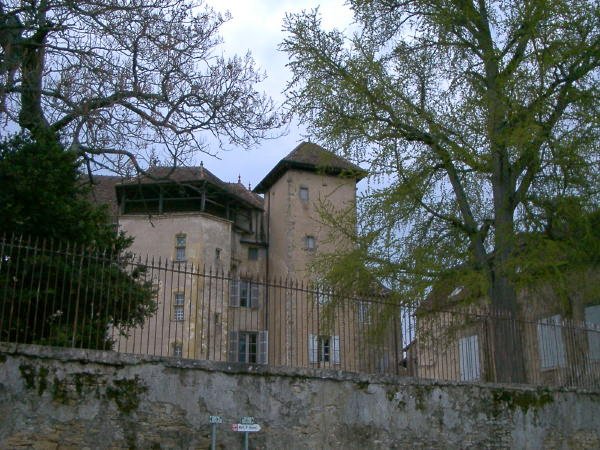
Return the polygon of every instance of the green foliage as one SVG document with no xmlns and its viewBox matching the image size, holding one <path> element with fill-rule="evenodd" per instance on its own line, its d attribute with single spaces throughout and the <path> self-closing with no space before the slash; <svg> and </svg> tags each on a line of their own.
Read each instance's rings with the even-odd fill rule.
<svg viewBox="0 0 600 450">
<path fill-rule="evenodd" d="M 4 236 L 1 246 L 0 281 L 1 316 L 0 339 L 7 341 L 93 348 L 111 348 L 112 342 L 107 333 L 109 325 L 123 332 L 142 323 L 156 309 L 152 284 L 145 280 L 143 267 L 130 266 L 130 257 L 125 251 L 131 240 L 113 229 L 105 209 L 95 206 L 86 199 L 87 189 L 82 183 L 74 156 L 58 147 L 41 145 L 21 136 L 0 144 L 0 235 Z"/>
<path fill-rule="evenodd" d="M 352 34 L 323 28 L 318 10 L 287 16 L 284 27 L 288 34 L 281 47 L 289 56 L 293 78 L 288 87 L 288 106 L 299 115 L 315 139 L 355 161 L 368 163 L 371 183 L 359 200 L 359 223 L 336 215 L 325 205 L 325 219 L 342 231 L 339 237 L 355 244 L 345 252 L 324 256 L 319 267 L 336 288 L 368 291 L 375 281 L 391 288 L 399 301 L 416 302 L 427 298 L 436 282 L 452 286 L 468 285 L 471 295 L 487 294 L 494 306 L 516 311 L 516 291 L 522 286 L 560 280 L 565 290 L 573 273 L 598 265 L 597 214 L 600 158 L 599 143 L 600 9 L 596 3 L 583 0 L 515 0 L 490 2 L 350 0 L 355 19 Z"/>
<path fill-rule="evenodd" d="M 23 136 L 17 136 L 0 144 L 0 183 L 2 187 L 0 194 L 0 232 L 39 236 L 86 244 L 92 247 L 110 248 L 116 245 L 118 249 L 122 249 L 130 243 L 122 237 L 115 236 L 105 208 L 94 205 L 86 199 L 87 187 L 83 182 L 77 169 L 79 165 L 76 156 L 54 143 L 44 145 L 34 142 Z"/>
</svg>

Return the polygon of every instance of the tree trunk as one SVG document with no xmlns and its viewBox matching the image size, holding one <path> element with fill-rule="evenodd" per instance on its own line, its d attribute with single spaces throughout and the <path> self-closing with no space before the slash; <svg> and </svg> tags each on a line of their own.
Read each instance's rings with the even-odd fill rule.
<svg viewBox="0 0 600 450">
<path fill-rule="evenodd" d="M 525 371 L 523 341 L 517 315 L 518 308 L 515 289 L 506 276 L 495 274 L 490 287 L 490 296 L 492 305 L 491 318 L 491 332 L 495 382 L 516 383 L 526 383 L 526 375 Z"/>
<path fill-rule="evenodd" d="M 59 140 L 57 135 L 49 124 L 44 115 L 41 103 L 42 95 L 42 85 L 45 54 L 46 37 L 50 29 L 50 24 L 45 23 L 45 18 L 41 26 L 31 37 L 21 40 L 20 46 L 22 79 L 21 108 L 19 115 L 19 125 L 23 128 L 28 130 L 35 141 L 45 144 L 58 144 Z"/>
</svg>

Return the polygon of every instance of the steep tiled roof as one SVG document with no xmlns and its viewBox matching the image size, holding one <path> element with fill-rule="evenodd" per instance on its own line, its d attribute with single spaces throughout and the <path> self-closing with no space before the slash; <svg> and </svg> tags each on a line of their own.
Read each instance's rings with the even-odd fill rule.
<svg viewBox="0 0 600 450">
<path fill-rule="evenodd" d="M 317 172 L 321 171 L 333 175 L 345 175 L 358 181 L 366 176 L 366 171 L 358 166 L 345 159 L 340 157 L 316 144 L 307 142 L 303 142 L 278 163 L 255 188 L 253 192 L 262 193 L 266 192 L 288 169 L 298 169 L 313 172 Z"/>
<path fill-rule="evenodd" d="M 264 199 L 259 195 L 249 190 L 241 183 L 237 182 L 238 183 L 226 183 L 230 191 L 234 193 L 239 197 L 243 198 L 249 203 L 258 208 L 263 209 Z"/>
<path fill-rule="evenodd" d="M 112 217 L 117 217 L 119 209 L 115 190 L 115 186 L 123 181 L 123 177 L 118 176 L 94 175 L 93 180 L 92 187 L 90 195 L 93 202 L 98 204 L 107 205 L 109 209 L 109 212 Z"/>
</svg>

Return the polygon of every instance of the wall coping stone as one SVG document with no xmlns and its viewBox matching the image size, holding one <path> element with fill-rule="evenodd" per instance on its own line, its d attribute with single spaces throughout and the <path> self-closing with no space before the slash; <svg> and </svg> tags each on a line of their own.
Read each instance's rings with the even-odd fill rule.
<svg viewBox="0 0 600 450">
<path fill-rule="evenodd" d="M 292 378 L 302 378 L 331 381 L 401 386 L 458 387 L 468 386 L 483 389 L 499 389 L 521 391 L 538 391 L 541 387 L 549 392 L 564 392 L 584 394 L 600 394 L 600 390 L 593 390 L 570 387 L 553 387 L 519 384 L 509 384 L 482 382 L 473 383 L 469 382 L 418 379 L 413 377 L 388 375 L 368 374 L 361 374 L 339 370 L 315 368 L 292 368 L 288 367 L 201 360 L 184 359 L 162 356 L 129 354 L 112 351 L 58 347 L 29 344 L 23 344 L 0 342 L 0 354 L 58 360 L 64 362 L 77 362 L 116 366 L 134 366 L 144 364 L 159 364 L 166 368 L 188 369 L 209 372 L 219 372 L 232 375 L 273 376 Z"/>
</svg>

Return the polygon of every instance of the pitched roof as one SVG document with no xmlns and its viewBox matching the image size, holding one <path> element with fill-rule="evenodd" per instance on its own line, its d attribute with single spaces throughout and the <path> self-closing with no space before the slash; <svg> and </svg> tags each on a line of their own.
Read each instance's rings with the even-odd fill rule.
<svg viewBox="0 0 600 450">
<path fill-rule="evenodd" d="M 108 205 L 112 214 L 116 216 L 119 210 L 116 189 L 127 186 L 140 185 L 182 183 L 195 183 L 201 181 L 205 181 L 254 208 L 263 209 L 263 201 L 262 197 L 252 192 L 240 183 L 229 183 L 223 181 L 202 166 L 194 167 L 162 167 L 158 166 L 150 168 L 144 175 L 127 179 L 116 176 L 95 175 L 92 191 L 92 197 L 95 202 Z"/>
<path fill-rule="evenodd" d="M 226 183 L 229 189 L 229 191 L 235 193 L 239 197 L 243 198 L 249 203 L 258 208 L 263 209 L 264 203 L 264 199 L 259 195 L 249 190 L 240 182 L 234 183 Z"/>
<path fill-rule="evenodd" d="M 332 175 L 340 175 L 355 179 L 357 181 L 365 177 L 367 173 L 365 170 L 343 158 L 342 158 L 314 143 L 302 142 L 277 164 L 263 179 L 255 188 L 253 191 L 257 193 L 265 193 L 288 169 L 295 169 L 313 172 L 323 172 Z"/>
<path fill-rule="evenodd" d="M 160 166 L 150 167 L 145 174 L 135 177 L 123 181 L 122 185 L 147 184 L 169 184 L 174 182 L 179 183 L 188 183 L 200 181 L 207 181 L 214 185 L 226 190 L 226 183 L 224 182 L 201 165 L 202 166 L 184 166 L 180 167 Z"/>
</svg>

